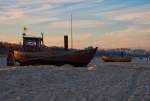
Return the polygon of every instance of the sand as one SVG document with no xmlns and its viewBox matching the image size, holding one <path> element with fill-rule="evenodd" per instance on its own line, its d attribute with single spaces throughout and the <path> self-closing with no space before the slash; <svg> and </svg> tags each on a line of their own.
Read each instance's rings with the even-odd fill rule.
<svg viewBox="0 0 150 101">
<path fill-rule="evenodd" d="M 69 65 L 65 65 L 60 67 L 52 66 L 38 66 L 10 67 L 0 68 L 0 101 L 150 101 L 150 62 L 136 62 L 136 61 L 129 63 L 106 63 L 102 62 L 96 57 L 90 64 L 87 68 L 80 67 L 76 68 Z"/>
</svg>

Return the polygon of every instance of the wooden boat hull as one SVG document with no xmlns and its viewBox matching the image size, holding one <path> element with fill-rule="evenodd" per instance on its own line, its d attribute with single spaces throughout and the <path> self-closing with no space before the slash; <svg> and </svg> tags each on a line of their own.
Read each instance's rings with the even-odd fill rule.
<svg viewBox="0 0 150 101">
<path fill-rule="evenodd" d="M 97 48 L 94 49 L 89 51 L 79 50 L 71 51 L 70 49 L 70 51 L 54 52 L 49 51 L 45 52 L 28 52 L 14 51 L 14 56 L 16 61 L 20 63 L 22 65 L 46 65 L 50 64 L 52 65 L 56 65 L 61 66 L 59 65 L 69 64 L 75 66 L 86 66 L 91 61 L 94 56 L 96 51 L 97 51 Z"/>
<path fill-rule="evenodd" d="M 102 56 L 101 59 L 105 62 L 131 62 L 131 58 L 127 57 L 114 57 Z"/>
</svg>

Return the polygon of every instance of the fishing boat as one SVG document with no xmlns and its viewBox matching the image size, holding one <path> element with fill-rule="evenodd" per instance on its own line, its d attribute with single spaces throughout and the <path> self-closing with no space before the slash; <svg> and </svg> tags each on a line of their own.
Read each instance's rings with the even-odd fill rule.
<svg viewBox="0 0 150 101">
<path fill-rule="evenodd" d="M 96 48 L 91 48 L 87 50 L 83 49 L 84 50 L 74 49 L 68 49 L 68 38 L 66 35 L 64 38 L 64 48 L 60 49 L 56 49 L 54 50 L 45 46 L 43 40 L 43 35 L 42 33 L 42 37 L 30 37 L 25 35 L 27 34 L 23 33 L 23 45 L 21 50 L 14 50 L 14 55 L 15 61 L 19 62 L 21 66 L 22 65 L 56 65 L 61 66 L 59 65 L 69 64 L 77 67 L 81 66 L 85 66 L 89 64 L 90 60 L 91 61 L 95 54 L 97 50 L 97 46 Z"/>
<path fill-rule="evenodd" d="M 105 62 L 131 62 L 131 58 L 129 57 L 112 57 L 106 56 L 102 56 L 101 59 Z"/>
<path fill-rule="evenodd" d="M 68 37 L 66 34 L 64 37 L 64 47 L 62 48 L 57 49 L 53 50 L 54 49 L 45 46 L 44 43 L 43 37 L 43 33 L 41 33 L 42 37 L 34 37 L 26 36 L 26 33 L 25 33 L 21 34 L 23 35 L 23 46 L 21 50 L 14 50 L 14 56 L 15 60 L 21 64 L 22 65 L 45 65 L 49 64 L 56 65 L 60 65 L 69 64 L 75 66 L 85 66 L 89 64 L 89 63 L 95 55 L 96 51 L 97 51 L 97 47 L 95 48 L 87 48 L 82 50 L 77 49 L 73 49 L 73 44 L 72 21 L 72 14 L 71 17 L 71 49 L 68 48 Z M 24 26 L 24 31 L 26 32 L 27 30 L 26 26 L 25 28 Z"/>
</svg>

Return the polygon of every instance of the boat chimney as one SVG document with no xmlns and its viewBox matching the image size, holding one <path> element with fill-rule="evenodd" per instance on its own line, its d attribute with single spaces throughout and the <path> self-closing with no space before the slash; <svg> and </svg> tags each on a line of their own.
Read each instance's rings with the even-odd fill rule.
<svg viewBox="0 0 150 101">
<path fill-rule="evenodd" d="M 68 49 L 68 35 L 64 35 L 64 47 L 67 52 Z"/>
</svg>

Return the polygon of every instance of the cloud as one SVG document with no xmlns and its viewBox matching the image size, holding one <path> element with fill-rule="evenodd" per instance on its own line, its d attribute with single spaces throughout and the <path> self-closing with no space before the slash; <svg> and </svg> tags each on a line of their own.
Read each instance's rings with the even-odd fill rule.
<svg viewBox="0 0 150 101">
<path fill-rule="evenodd" d="M 81 2 L 86 0 L 33 0 L 35 1 L 31 0 L 13 0 L 13 2 L 11 2 L 5 1 L 1 2 L 2 7 L 0 8 L 9 9 L 13 9 L 11 8 L 16 9 L 18 8 L 23 9 L 21 8 L 28 10 L 36 9 L 47 8 L 53 8 L 58 5 L 62 5 L 70 3 L 76 3 Z M 7 3 L 7 8 L 6 6 Z M 47 6 L 49 7 L 46 7 Z"/>
<path fill-rule="evenodd" d="M 146 33 L 150 33 L 150 27 L 149 29 L 145 29 L 144 32 Z"/>
<path fill-rule="evenodd" d="M 97 15 L 101 15 L 109 19 L 123 21 L 129 21 L 141 24 L 143 23 L 144 24 L 150 24 L 149 22 L 150 20 L 149 15 L 150 17 L 150 13 L 149 11 L 150 7 L 148 6 L 146 6 L 142 7 L 144 6 L 136 8 L 132 7 L 133 8 L 119 9 L 110 11 L 101 13 Z"/>
<path fill-rule="evenodd" d="M 1 22 L 5 22 L 5 24 L 11 24 L 28 25 L 35 24 L 46 23 L 58 20 L 63 20 L 62 16 L 58 16 L 61 12 L 61 6 L 66 5 L 64 4 L 81 3 L 87 1 L 85 0 L 34 0 L 36 1 L 28 0 L 15 0 L 11 1 L 5 1 L 1 2 L 0 0 L 1 5 L 0 10 L 0 20 Z M 57 22 L 52 25 L 53 26 L 57 26 Z M 63 26 L 63 22 L 61 22 L 62 24 Z M 76 23 L 75 25 L 77 25 Z"/>
<path fill-rule="evenodd" d="M 89 32 L 79 32 L 75 33 L 72 34 L 76 34 L 74 36 L 76 40 L 80 41 L 89 39 L 90 38 L 94 35 L 93 34 Z"/>
<path fill-rule="evenodd" d="M 133 1 L 127 0 L 128 1 L 106 0 L 0 0 L 0 20 L 1 32 L 7 33 L 7 34 L 11 40 L 11 33 L 16 33 L 22 26 L 26 26 L 33 29 L 30 30 L 34 30 L 33 33 L 41 31 L 44 31 L 45 33 L 49 33 L 49 39 L 47 36 L 47 42 L 52 43 L 48 40 L 54 41 L 53 43 L 59 44 L 63 43 L 63 37 L 60 42 L 57 38 L 66 33 L 70 33 L 70 22 L 67 17 L 71 11 L 76 17 L 73 21 L 73 30 L 75 39 L 79 44 L 80 47 L 89 45 L 91 44 L 102 47 L 128 47 L 126 46 L 133 47 L 138 47 L 139 43 L 141 47 L 149 47 L 145 45 L 147 45 L 149 38 L 150 28 L 149 30 L 150 22 L 150 15 L 149 8 L 150 10 L 149 4 L 146 4 L 142 1 L 137 0 Z M 51 38 L 51 35 L 55 37 Z M 55 42 L 56 37 L 57 41 Z M 15 37 L 18 35 L 14 36 Z"/>
<path fill-rule="evenodd" d="M 19 10 L 13 9 L 12 9 L 8 11 L 9 13 L 4 16 L 0 16 L 0 21 L 6 21 L 15 20 L 23 16 L 23 12 Z"/>
<path fill-rule="evenodd" d="M 48 12 L 48 14 L 52 14 L 55 15 L 53 14 L 54 12 L 54 8 L 55 8 L 68 3 L 75 3 L 80 2 L 85 0 L 37 0 L 33 1 L 29 0 L 14 0 L 12 1 L 0 1 L 1 4 L 0 5 L 1 6 L 0 9 L 0 19 L 4 20 L 8 20 L 8 21 L 12 19 L 13 21 L 16 17 L 16 19 L 20 17 L 21 18 L 22 16 L 20 15 L 25 14 L 27 16 L 29 16 L 33 14 L 41 14 L 41 13 L 45 15 L 44 12 Z M 53 13 L 49 13 L 52 12 L 53 12 Z"/>
<path fill-rule="evenodd" d="M 60 18 L 54 17 L 50 17 L 46 16 L 48 17 L 44 16 L 33 16 L 29 17 L 26 17 L 27 21 L 26 19 L 26 24 L 29 25 L 37 25 L 35 24 L 39 25 L 45 23 L 50 23 L 61 20 Z M 46 24 L 45 26 L 47 26 Z"/>
<path fill-rule="evenodd" d="M 76 32 L 78 33 L 73 33 L 73 42 L 74 48 L 81 48 L 86 47 L 90 45 L 93 43 L 91 42 L 88 43 L 92 43 L 88 45 L 87 44 L 86 42 L 90 37 L 91 39 L 92 33 L 86 32 Z M 46 45 L 51 46 L 63 46 L 63 40 L 64 42 L 63 35 L 61 37 L 59 36 L 54 36 L 60 34 L 58 33 L 53 33 L 53 37 L 50 41 L 49 38 L 50 37 L 46 37 L 45 39 L 46 43 Z M 68 35 L 69 37 L 69 47 L 70 45 L 70 34 Z"/>
<path fill-rule="evenodd" d="M 105 23 L 102 23 L 98 21 L 94 20 L 74 20 L 72 25 L 73 27 L 73 29 L 84 29 L 93 28 L 97 28 L 105 25 Z M 52 23 L 48 26 L 51 26 L 53 28 L 64 28 L 65 27 L 70 28 L 70 21 L 59 21 L 57 22 Z"/>
<path fill-rule="evenodd" d="M 146 43 L 150 43 L 150 33 L 149 35 L 150 31 L 149 28 L 146 28 L 142 26 L 134 26 L 123 30 L 111 32 L 112 33 L 106 33 L 100 37 L 102 47 L 113 48 L 117 47 L 120 48 L 125 48 L 129 47 L 134 48 L 150 48 L 148 44 L 144 44 Z"/>
</svg>

